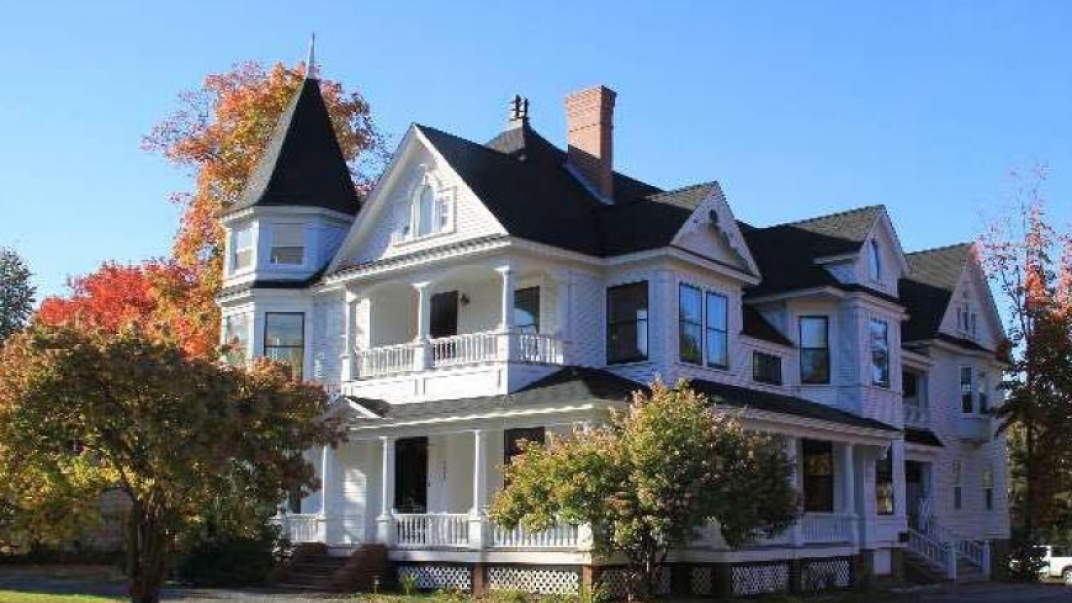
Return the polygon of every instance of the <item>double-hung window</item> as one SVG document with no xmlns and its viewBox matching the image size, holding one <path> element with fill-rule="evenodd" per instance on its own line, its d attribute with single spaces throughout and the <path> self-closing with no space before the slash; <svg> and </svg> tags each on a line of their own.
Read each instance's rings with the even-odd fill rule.
<svg viewBox="0 0 1072 603">
<path fill-rule="evenodd" d="M 270 312 L 265 314 L 264 349 L 264 354 L 267 358 L 289 365 L 292 376 L 297 379 L 302 379 L 304 359 L 304 315 L 300 313 L 286 313 Z"/>
<path fill-rule="evenodd" d="M 799 320 L 799 338 L 801 382 L 807 384 L 825 384 L 830 382 L 829 318 L 825 316 L 802 316 Z"/>
<path fill-rule="evenodd" d="M 514 291 L 514 324 L 516 331 L 528 333 L 540 333 L 540 287 L 528 287 Z"/>
<path fill-rule="evenodd" d="M 544 445 L 546 438 L 546 431 L 544 427 L 540 427 L 507 429 L 504 433 L 504 465 L 509 465 L 515 457 L 523 453 L 523 447 L 522 442 Z"/>
<path fill-rule="evenodd" d="M 870 277 L 872 281 L 880 281 L 882 276 L 882 270 L 880 248 L 879 244 L 876 240 L 872 239 L 869 245 L 869 259 Z"/>
<path fill-rule="evenodd" d="M 254 254 L 254 243 L 253 230 L 252 226 L 246 226 L 235 231 L 234 235 L 232 257 L 232 267 L 234 271 L 244 270 L 252 267 Z"/>
<path fill-rule="evenodd" d="M 728 335 L 728 300 L 726 296 L 709 291 L 706 295 L 706 329 L 707 365 L 716 368 L 727 368 L 729 364 Z"/>
<path fill-rule="evenodd" d="M 994 474 L 992 465 L 985 468 L 982 478 L 983 483 L 984 505 L 986 510 L 989 511 L 993 510 L 994 506 Z"/>
<path fill-rule="evenodd" d="M 875 486 L 875 490 L 878 515 L 892 515 L 895 511 L 895 503 L 893 481 L 893 470 L 892 453 L 888 451 L 885 457 L 876 461 Z"/>
<path fill-rule="evenodd" d="M 648 359 L 648 285 L 647 280 L 633 283 L 607 288 L 607 308 L 606 349 L 608 364 L 641 361 Z"/>
<path fill-rule="evenodd" d="M 987 373 L 983 371 L 978 371 L 976 375 L 977 398 L 978 414 L 987 414 L 989 411 L 989 399 L 988 395 L 989 385 L 987 375 Z"/>
<path fill-rule="evenodd" d="M 305 257 L 304 226 L 296 224 L 280 224 L 272 226 L 271 233 L 272 239 L 271 243 L 270 262 L 273 265 L 300 266 L 304 264 Z"/>
<path fill-rule="evenodd" d="M 226 361 L 233 366 L 244 364 L 250 357 L 250 325 L 249 314 L 243 313 L 224 316 L 224 343 L 226 347 L 225 356 Z"/>
<path fill-rule="evenodd" d="M 682 284 L 679 287 L 679 352 L 681 361 L 696 364 L 703 364 L 703 316 L 702 291 L 698 288 L 690 285 Z"/>
<path fill-rule="evenodd" d="M 973 398 L 973 372 L 971 367 L 960 367 L 960 388 L 963 414 L 973 414 L 975 410 Z"/>
<path fill-rule="evenodd" d="M 870 322 L 871 362 L 871 381 L 874 386 L 889 387 L 890 383 L 890 362 L 888 328 L 888 322 L 873 318 Z"/>
<path fill-rule="evenodd" d="M 952 463 L 953 485 L 953 504 L 954 510 L 961 510 L 963 505 L 962 472 L 962 463 L 958 460 L 954 460 Z"/>
<path fill-rule="evenodd" d="M 832 443 L 827 441 L 819 441 L 804 439 L 802 443 L 803 488 L 804 508 L 805 512 L 834 512 L 834 460 Z"/>
</svg>

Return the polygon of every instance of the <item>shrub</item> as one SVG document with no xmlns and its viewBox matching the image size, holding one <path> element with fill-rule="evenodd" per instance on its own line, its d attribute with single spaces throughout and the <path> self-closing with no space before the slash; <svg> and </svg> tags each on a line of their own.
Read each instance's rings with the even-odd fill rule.
<svg viewBox="0 0 1072 603">
<path fill-rule="evenodd" d="M 232 587 L 264 584 L 281 556 L 284 543 L 279 537 L 278 528 L 265 524 L 255 536 L 206 535 L 187 549 L 180 560 L 178 571 L 180 580 L 196 586 L 213 587 Z"/>
</svg>

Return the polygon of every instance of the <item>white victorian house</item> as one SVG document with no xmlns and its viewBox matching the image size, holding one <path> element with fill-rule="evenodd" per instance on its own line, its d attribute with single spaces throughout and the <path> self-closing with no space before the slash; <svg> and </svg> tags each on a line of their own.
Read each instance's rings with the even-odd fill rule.
<svg viewBox="0 0 1072 603">
<path fill-rule="evenodd" d="M 781 435 L 797 468 L 793 481 L 803 495 L 804 515 L 790 531 L 740 548 L 727 548 L 714 524 L 693 544 L 672 554 L 665 588 L 701 595 L 844 586 L 867 575 L 899 577 L 906 562 L 943 575 L 986 574 L 1008 537 L 1005 443 L 988 411 L 1000 401 L 996 387 L 1004 365 L 995 352 L 1004 335 L 991 295 L 969 244 L 907 254 L 884 207 L 873 206 L 771 227 L 740 223 L 716 181 L 666 190 L 613 171 L 614 92 L 601 86 L 569 95 L 565 151 L 545 139 L 530 124 L 527 101 L 515 98 L 505 130 L 482 144 L 423 125 L 411 126 L 371 195 L 357 199 L 314 78 L 307 80 L 283 117 L 242 199 L 223 216 L 227 235 L 223 336 L 244 357 L 268 356 L 290 363 L 295 373 L 335 393 L 334 410 L 349 417 L 349 442 L 311 454 L 324 487 L 291 502 L 281 521 L 295 541 L 321 543 L 339 557 L 373 544 L 384 545 L 394 573 L 413 576 L 422 587 L 570 592 L 597 575 L 613 590 L 617 562 L 592 556 L 586 527 L 563 525 L 539 534 L 493 527 L 484 513 L 519 442 L 601 419 L 650 380 L 687 378 L 722 411 L 739 412 L 749 427 Z"/>
</svg>

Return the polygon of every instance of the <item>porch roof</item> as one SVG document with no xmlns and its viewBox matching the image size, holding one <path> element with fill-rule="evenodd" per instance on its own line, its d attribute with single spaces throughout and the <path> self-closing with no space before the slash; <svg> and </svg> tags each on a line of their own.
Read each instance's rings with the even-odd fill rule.
<svg viewBox="0 0 1072 603">
<path fill-rule="evenodd" d="M 906 427 L 904 431 L 904 438 L 906 442 L 916 444 L 935 447 L 944 447 L 944 445 L 934 432 L 928 429 Z"/>
<path fill-rule="evenodd" d="M 625 402 L 632 392 L 639 390 L 648 391 L 647 386 L 602 369 L 572 366 L 566 367 L 511 394 L 429 401 L 394 405 L 382 400 L 353 398 L 353 401 L 381 418 L 399 420 L 509 409 L 521 406 L 537 407 L 564 403 L 605 402 Z M 887 424 L 797 397 L 702 380 L 691 381 L 693 388 L 709 397 L 713 403 L 841 424 L 848 426 L 896 432 L 900 430 Z"/>
</svg>

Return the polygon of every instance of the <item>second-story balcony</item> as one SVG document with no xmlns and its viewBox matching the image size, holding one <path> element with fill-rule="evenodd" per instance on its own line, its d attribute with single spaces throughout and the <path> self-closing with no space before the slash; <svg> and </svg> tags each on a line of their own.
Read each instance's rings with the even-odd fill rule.
<svg viewBox="0 0 1072 603">
<path fill-rule="evenodd" d="M 352 329 L 346 336 L 343 377 L 346 394 L 396 400 L 499 394 L 542 375 L 540 367 L 562 366 L 567 360 L 565 330 L 569 298 L 562 280 L 547 272 L 536 269 L 519 271 L 509 266 L 466 265 L 428 275 L 376 283 L 363 290 L 350 290 L 347 323 Z"/>
</svg>

